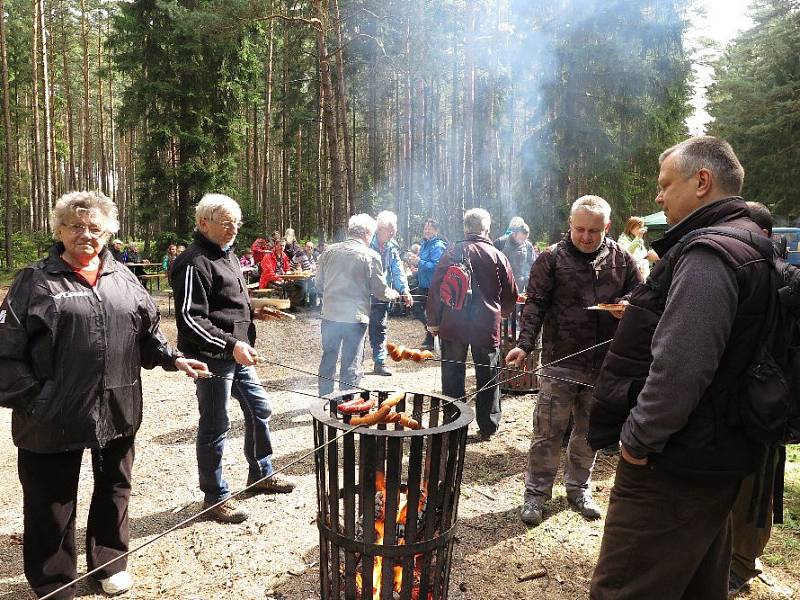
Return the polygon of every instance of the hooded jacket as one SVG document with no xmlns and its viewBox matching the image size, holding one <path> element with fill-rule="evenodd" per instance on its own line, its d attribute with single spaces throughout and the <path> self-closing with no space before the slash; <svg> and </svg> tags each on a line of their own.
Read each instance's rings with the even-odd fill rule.
<svg viewBox="0 0 800 600">
<path fill-rule="evenodd" d="M 95 286 L 91 286 L 59 257 L 64 248 L 60 242 L 51 248 L 48 257 L 23 269 L 16 278 L 0 309 L 0 406 L 12 407 L 12 434 L 15 445 L 31 452 L 52 453 L 85 448 L 99 448 L 116 438 L 133 436 L 140 426 L 142 417 L 142 394 L 140 369 L 158 366 L 174 372 L 176 355 L 159 331 L 160 316 L 150 296 L 127 267 L 117 262 L 106 248 L 101 251 L 102 269 Z"/>
</svg>

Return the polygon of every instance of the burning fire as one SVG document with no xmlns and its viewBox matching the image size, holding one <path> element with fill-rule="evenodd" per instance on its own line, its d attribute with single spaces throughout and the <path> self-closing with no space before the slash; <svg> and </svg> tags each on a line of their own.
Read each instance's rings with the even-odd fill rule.
<svg viewBox="0 0 800 600">
<path fill-rule="evenodd" d="M 374 527 L 375 533 L 375 544 L 384 544 L 386 513 L 385 515 L 386 492 L 385 474 L 377 471 L 375 485 L 376 492 L 375 497 L 376 502 Z M 408 508 L 406 495 L 402 494 L 396 516 L 397 530 L 397 545 L 405 545 L 406 541 L 405 537 Z M 380 600 L 383 585 L 382 578 L 382 557 L 376 556 L 374 560 L 373 575 L 373 600 Z M 393 578 L 391 584 L 393 591 L 399 594 L 402 588 L 403 578 L 403 566 L 395 564 L 392 568 Z M 412 600 L 419 600 L 419 580 L 421 569 L 419 562 L 421 555 L 415 555 L 414 576 L 414 586 L 411 593 Z M 424 485 L 419 498 L 417 516 L 423 515 L 427 504 L 427 493 Z M 356 574 L 357 589 L 362 589 L 362 575 L 359 570 Z M 430 592 L 427 597 L 432 600 L 433 596 Z"/>
</svg>

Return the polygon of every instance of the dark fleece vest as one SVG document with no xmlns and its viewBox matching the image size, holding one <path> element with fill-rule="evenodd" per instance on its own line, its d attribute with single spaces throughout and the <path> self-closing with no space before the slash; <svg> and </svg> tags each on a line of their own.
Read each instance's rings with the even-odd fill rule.
<svg viewBox="0 0 800 600">
<path fill-rule="evenodd" d="M 650 460 L 680 474 L 719 478 L 740 478 L 755 469 L 758 457 L 757 447 L 749 441 L 739 422 L 735 398 L 740 377 L 753 358 L 767 311 L 769 296 L 765 293 L 769 280 L 769 265 L 754 248 L 735 239 L 719 235 L 704 235 L 685 244 L 682 253 L 690 252 L 694 247 L 704 247 L 716 252 L 735 275 L 739 291 L 738 306 L 730 336 L 715 376 L 683 428 L 671 436 L 661 454 L 650 456 Z M 651 345 L 656 327 L 663 313 L 674 267 L 679 257 L 676 244 L 685 235 L 698 228 L 721 225 L 741 228 L 760 235 L 762 231 L 748 217 L 745 203 L 739 198 L 731 198 L 704 206 L 670 230 L 652 246 L 662 258 L 656 265 L 647 281 L 631 293 L 630 303 L 610 347 L 594 389 L 595 403 L 591 411 L 589 441 L 593 448 L 598 449 L 618 441 L 621 429 L 645 384 L 652 360 Z M 664 411 L 670 411 L 669 401 L 664 398 Z"/>
</svg>

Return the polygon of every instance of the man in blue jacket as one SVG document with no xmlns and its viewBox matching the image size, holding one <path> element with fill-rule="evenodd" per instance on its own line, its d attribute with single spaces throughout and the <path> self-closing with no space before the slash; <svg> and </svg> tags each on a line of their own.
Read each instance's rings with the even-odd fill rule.
<svg viewBox="0 0 800 600">
<path fill-rule="evenodd" d="M 417 292 L 419 301 L 416 306 L 415 316 L 427 328 L 427 321 L 425 313 L 425 308 L 428 292 L 436 267 L 447 247 L 447 242 L 439 236 L 439 223 L 433 219 L 429 219 L 424 223 L 423 238 L 421 242 L 419 255 L 410 257 L 413 266 L 417 267 L 418 288 Z M 433 349 L 433 336 L 426 330 L 426 337 L 420 348 L 427 349 Z"/>
<path fill-rule="evenodd" d="M 376 216 L 377 229 L 370 245 L 380 256 L 383 269 L 385 273 L 388 286 L 399 293 L 404 303 L 408 307 L 412 306 L 413 302 L 404 270 L 397 242 L 393 239 L 397 231 L 397 216 L 392 211 L 383 211 Z M 393 375 L 385 364 L 387 354 L 386 349 L 386 334 L 388 322 L 389 303 L 373 297 L 370 311 L 369 332 L 369 339 L 373 354 L 374 369 L 372 374 L 387 376 Z"/>
</svg>

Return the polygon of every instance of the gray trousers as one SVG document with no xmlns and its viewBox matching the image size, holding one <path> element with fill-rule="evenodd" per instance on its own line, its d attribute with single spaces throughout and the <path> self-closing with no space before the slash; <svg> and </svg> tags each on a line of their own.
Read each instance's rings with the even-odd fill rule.
<svg viewBox="0 0 800 600">
<path fill-rule="evenodd" d="M 562 439 L 568 426 L 570 414 L 573 414 L 574 424 L 567 449 L 564 479 L 567 495 L 572 499 L 589 492 L 591 473 L 594 465 L 595 455 L 587 441 L 590 408 L 592 400 L 592 388 L 542 377 L 540 381 L 540 388 L 533 418 L 533 438 L 529 449 L 525 485 L 525 500 L 548 499 L 552 497 L 552 490 L 559 463 Z M 592 382 L 585 374 L 564 369 L 549 369 L 546 373 L 579 381 Z"/>
</svg>

